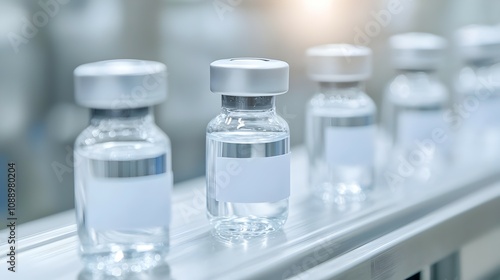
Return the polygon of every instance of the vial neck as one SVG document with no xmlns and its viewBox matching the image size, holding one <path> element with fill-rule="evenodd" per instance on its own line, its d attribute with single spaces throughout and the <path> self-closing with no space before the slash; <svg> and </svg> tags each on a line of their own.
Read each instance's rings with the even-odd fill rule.
<svg viewBox="0 0 500 280">
<path fill-rule="evenodd" d="M 434 69 L 417 69 L 419 70 L 413 69 L 399 69 L 397 70 L 398 74 L 403 74 L 411 77 L 413 76 L 417 77 L 418 76 L 427 75 L 432 76 L 436 75 L 436 70 Z"/>
<path fill-rule="evenodd" d="M 236 111 L 269 111 L 275 109 L 275 96 L 266 96 L 250 97 L 234 96 L 222 95 L 222 106 L 223 110 Z"/>
<path fill-rule="evenodd" d="M 408 80 L 423 80 L 421 79 L 429 80 L 433 80 L 437 79 L 437 73 L 434 69 L 430 69 L 428 70 L 398 70 L 398 74 L 400 75 L 404 75 Z"/>
<path fill-rule="evenodd" d="M 475 63 L 470 63 L 468 64 L 468 68 L 472 70 L 475 74 L 479 76 L 487 74 L 490 72 L 494 65 L 495 65 L 499 62 L 496 62 L 488 60 L 488 61 L 477 62 Z"/>
<path fill-rule="evenodd" d="M 152 107 L 140 107 L 142 108 L 120 109 L 92 109 L 90 123 L 94 125 L 97 125 L 104 122 L 111 122 L 132 123 L 136 124 L 138 123 L 143 123 L 154 122 L 153 109 Z"/>
<path fill-rule="evenodd" d="M 321 93 L 330 96 L 337 96 L 348 97 L 349 99 L 360 97 L 364 90 L 364 82 L 320 82 L 319 87 Z"/>
<path fill-rule="evenodd" d="M 471 68 L 475 70 L 478 70 L 488 68 L 498 63 L 499 63 L 499 61 L 494 59 L 485 59 L 481 60 L 472 60 L 467 62 L 467 65 Z"/>
</svg>

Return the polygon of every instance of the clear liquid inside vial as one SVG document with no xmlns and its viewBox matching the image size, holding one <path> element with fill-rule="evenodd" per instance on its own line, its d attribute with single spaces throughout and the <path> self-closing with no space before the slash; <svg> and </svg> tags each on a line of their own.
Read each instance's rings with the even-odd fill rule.
<svg viewBox="0 0 500 280">
<path fill-rule="evenodd" d="M 416 106 L 410 107 L 398 105 L 394 105 L 394 120 L 391 124 L 391 133 L 393 145 L 388 167 L 390 171 L 396 171 L 406 165 L 412 174 L 403 174 L 405 178 L 412 178 L 418 181 L 427 181 L 436 176 L 435 174 L 440 172 L 441 168 L 448 157 L 448 148 L 451 142 L 448 128 L 443 119 L 444 107 L 442 104 L 431 106 Z M 443 132 L 446 138 L 434 137 L 436 129 Z M 446 143 L 441 143 L 442 138 L 445 139 Z M 435 139 L 441 139 L 436 142 Z"/>
<path fill-rule="evenodd" d="M 445 121 L 445 111 L 448 104 L 448 93 L 446 89 L 432 72 L 416 71 L 403 71 L 400 75 L 396 76 L 387 88 L 384 112 L 384 126 L 386 130 L 387 141 L 390 142 L 387 152 L 388 156 L 382 176 L 386 183 L 395 187 L 394 183 L 400 184 L 409 179 L 409 182 L 427 182 L 433 178 L 437 178 L 449 156 L 449 148 L 452 144 L 452 139 L 448 125 Z M 399 178 L 396 181 L 387 178 Z"/>
<path fill-rule="evenodd" d="M 327 202 L 333 202 L 340 205 L 350 202 L 364 201 L 366 194 L 372 189 L 374 181 L 374 157 L 373 153 L 375 137 L 375 106 L 348 107 L 340 106 L 336 108 L 320 106 L 309 106 L 307 114 L 307 123 L 308 131 L 306 136 L 309 153 L 309 181 L 314 195 Z M 354 137 L 354 140 L 361 140 L 356 138 L 363 137 L 360 146 L 367 146 L 368 149 L 357 150 L 356 148 L 345 151 L 347 157 L 356 157 L 362 160 L 351 164 L 341 162 L 346 159 L 340 159 L 333 162 L 328 159 L 328 148 L 334 153 L 343 152 L 344 146 L 327 136 L 328 129 L 337 129 L 345 132 L 347 137 Z M 355 153 L 361 153 L 358 157 Z M 342 142 L 346 140 L 338 139 Z M 356 130 L 355 134 L 351 133 Z"/>
<path fill-rule="evenodd" d="M 138 272 L 146 270 L 162 262 L 168 250 L 169 242 L 169 231 L 170 207 L 169 194 L 172 181 L 172 173 L 165 165 L 171 163 L 164 147 L 143 141 L 125 141 L 121 142 L 109 142 L 75 148 L 75 189 L 78 232 L 81 245 L 81 256 L 89 269 L 105 271 L 109 274 L 117 276 L 127 272 Z"/>
<path fill-rule="evenodd" d="M 247 159 L 278 156 L 290 153 L 289 132 L 282 132 L 234 131 L 232 132 L 215 132 L 207 134 L 207 203 L 208 217 L 216 235 L 224 240 L 233 241 L 242 241 L 265 235 L 280 229 L 286 221 L 288 214 L 288 198 L 276 201 L 261 203 L 241 203 L 221 202 L 216 199 L 216 157 L 227 157 L 237 159 Z M 272 169 L 264 173 L 272 173 Z M 270 176 L 265 174 L 261 176 Z"/>
<path fill-rule="evenodd" d="M 442 129 L 447 132 L 449 132 L 443 117 L 445 110 L 444 104 L 434 104 L 418 106 L 407 106 L 399 104 L 394 104 L 393 107 L 394 115 L 390 124 L 391 141 L 395 144 L 392 145 L 400 152 L 406 153 L 410 150 L 415 149 L 415 141 L 423 140 L 427 138 L 432 139 L 432 133 L 435 128 Z M 439 149 L 434 149 L 429 156 L 430 161 L 437 154 L 439 154 Z"/>
<path fill-rule="evenodd" d="M 479 101 L 477 107 L 467 112 L 467 117 L 463 119 L 463 124 L 459 128 L 457 137 L 460 141 L 457 143 L 459 154 L 459 160 L 466 164 L 498 160 L 500 157 L 500 133 L 500 115 L 499 111 L 500 105 L 500 93 L 496 95 L 492 95 L 487 99 Z M 478 100 L 473 94 L 464 98 L 462 102 L 464 104 L 470 100 Z"/>
</svg>

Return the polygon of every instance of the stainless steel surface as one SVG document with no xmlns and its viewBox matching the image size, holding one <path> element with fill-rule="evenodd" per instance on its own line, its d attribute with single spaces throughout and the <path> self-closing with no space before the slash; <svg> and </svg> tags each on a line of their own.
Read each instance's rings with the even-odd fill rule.
<svg viewBox="0 0 500 280">
<path fill-rule="evenodd" d="M 440 260 L 436 263 L 432 265 L 431 270 L 431 274 L 432 280 L 457 280 L 461 279 L 460 270 L 460 252 L 455 252 Z"/>
<path fill-rule="evenodd" d="M 403 279 L 428 265 L 438 261 L 472 240 L 489 231 L 499 226 L 498 212 L 500 214 L 500 184 L 497 183 L 460 199 L 403 227 L 354 250 L 345 255 L 322 264 L 293 278 L 303 280 L 305 276 L 316 279 Z"/>
<path fill-rule="evenodd" d="M 282 231 L 264 240 L 241 244 L 226 244 L 212 238 L 205 214 L 204 178 L 198 179 L 179 185 L 173 195 L 173 222 L 171 234 L 171 250 L 167 261 L 170 268 L 170 276 L 175 279 L 280 279 L 294 276 L 299 279 L 403 279 L 450 254 L 472 239 L 500 225 L 500 188 L 498 168 L 477 170 L 471 169 L 457 170 L 449 174 L 461 174 L 459 178 L 451 177 L 432 185 L 407 188 L 398 194 L 381 187 L 366 203 L 344 208 L 328 207 L 311 199 L 308 194 L 306 181 L 306 155 L 304 149 L 292 149 L 292 191 L 289 220 Z M 78 241 L 74 224 L 73 212 L 69 211 L 59 215 L 19 226 L 18 273 L 10 274 L 5 267 L 5 255 L 0 256 L 0 279 L 76 279 L 82 267 L 78 257 Z M 6 251 L 6 230 L 0 233 L 2 253 Z"/>
</svg>

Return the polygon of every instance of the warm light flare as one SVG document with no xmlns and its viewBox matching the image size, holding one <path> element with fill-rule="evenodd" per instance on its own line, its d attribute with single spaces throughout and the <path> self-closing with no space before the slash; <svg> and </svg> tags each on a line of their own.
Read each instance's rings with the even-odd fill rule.
<svg viewBox="0 0 500 280">
<path fill-rule="evenodd" d="M 316 13 L 324 13 L 328 11 L 332 8 L 333 2 L 335 0 L 299 0 L 301 1 L 303 6 L 306 11 Z"/>
</svg>

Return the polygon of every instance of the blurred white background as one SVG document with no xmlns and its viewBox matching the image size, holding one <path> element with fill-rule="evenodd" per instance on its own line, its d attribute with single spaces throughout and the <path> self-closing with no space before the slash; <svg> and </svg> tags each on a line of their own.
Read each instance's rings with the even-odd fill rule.
<svg viewBox="0 0 500 280">
<path fill-rule="evenodd" d="M 173 166 L 176 182 L 204 175 L 205 141 L 205 126 L 220 108 L 220 97 L 209 92 L 209 63 L 217 59 L 239 56 L 269 57 L 286 61 L 291 65 L 290 92 L 278 99 L 277 110 L 291 125 L 293 145 L 302 145 L 305 103 L 315 90 L 314 84 L 307 80 L 304 64 L 304 51 L 311 46 L 327 43 L 349 43 L 362 44 L 373 48 L 375 57 L 374 74 L 367 86 L 367 91 L 379 105 L 384 86 L 394 73 L 388 62 L 389 56 L 386 40 L 392 34 L 411 31 L 431 32 L 452 39 L 454 30 L 466 24 L 500 24 L 500 0 L 449 0 L 427 1 L 405 0 L 261 0 L 248 1 L 228 0 L 152 0 L 144 1 L 122 0 L 0 0 L 0 154 L 3 159 L 15 161 L 18 166 L 19 218 L 24 222 L 68 209 L 73 208 L 73 185 L 72 146 L 75 138 L 88 122 L 89 112 L 74 103 L 72 69 L 81 64 L 105 59 L 126 58 L 156 60 L 165 63 L 169 70 L 169 97 L 167 102 L 157 107 L 155 112 L 157 124 L 171 137 L 173 149 Z M 448 84 L 461 66 L 451 47 L 447 61 L 440 73 Z"/>
</svg>

